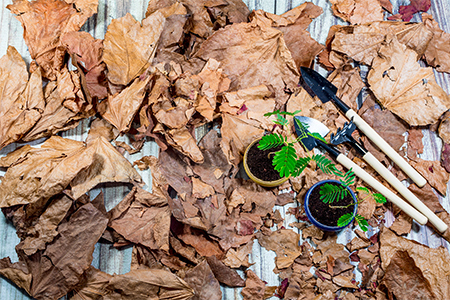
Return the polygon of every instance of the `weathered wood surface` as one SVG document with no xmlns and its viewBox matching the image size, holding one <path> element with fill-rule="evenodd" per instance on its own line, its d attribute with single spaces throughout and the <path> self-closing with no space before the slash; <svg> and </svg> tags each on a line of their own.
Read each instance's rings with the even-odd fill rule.
<svg viewBox="0 0 450 300">
<path fill-rule="evenodd" d="M 136 19 L 141 20 L 144 16 L 148 0 L 99 0 L 98 14 L 92 17 L 82 29 L 89 32 L 96 38 L 103 38 L 108 25 L 112 19 L 122 17 L 129 11 Z M 0 24 L 0 56 L 5 55 L 8 45 L 14 46 L 29 64 L 31 58 L 22 37 L 23 31 L 20 22 L 16 20 L 6 7 L 13 0 L 0 0 L 1 7 Z M 129 271 L 131 259 L 131 248 L 123 250 L 117 250 L 106 244 L 98 244 L 95 248 L 93 266 L 111 274 L 116 273 L 121 274 Z M 255 263 L 251 268 L 259 277 L 270 285 L 279 285 L 280 281 L 277 275 L 273 273 L 275 253 L 266 250 L 255 243 L 250 260 Z M 323 8 L 324 12 L 320 17 L 313 21 L 309 28 L 312 37 L 324 44 L 330 25 L 345 23 L 332 16 L 331 5 L 328 0 L 312 0 L 311 2 Z M 0 258 L 8 256 L 14 261 L 18 260 L 14 247 L 19 241 L 13 226 L 5 220 L 4 216 L 0 213 Z M 244 0 L 251 10 L 260 9 L 279 14 L 305 2 L 304 0 Z M 432 229 L 415 224 L 412 231 L 407 237 L 434 248 L 442 245 L 448 249 L 450 244 L 434 234 Z M 450 33 L 450 2 L 446 0 L 433 0 L 430 12 L 439 23 L 442 30 Z M 424 138 L 425 152 L 421 157 L 430 160 L 436 160 L 440 158 L 440 151 L 442 143 L 434 134 L 424 130 Z M 12 284 L 0 277 L 0 300 L 13 300 L 31 299 Z M 121 200 L 128 191 L 125 187 L 103 188 L 105 195 L 107 209 L 110 209 Z M 77 128 L 64 133 L 62 136 L 78 140 L 86 140 L 88 121 L 84 120 Z M 148 142 L 140 153 L 126 156 L 132 161 L 146 155 L 157 155 L 158 149 L 155 143 Z M 450 74 L 436 73 L 437 81 L 448 94 L 450 91 Z M 223 288 L 223 299 L 242 299 L 239 289 Z M 344 230 L 339 235 L 339 242 L 345 243 L 353 238 L 352 230 Z M 17 148 L 17 144 L 8 146 L 0 151 L 0 157 Z M 148 187 L 151 182 L 151 176 L 149 172 L 140 172 Z M 446 210 L 450 212 L 450 202 L 448 196 L 440 200 Z M 404 4 L 408 4 L 409 0 L 391 0 L 395 8 Z M 292 216 L 286 215 L 285 227 L 294 220 Z M 283 214 L 287 211 L 288 205 L 284 207 L 275 207 Z M 392 222 L 392 218 L 388 214 L 387 223 Z M 415 16 L 412 21 L 420 21 L 419 17 Z M 100 191 L 94 189 L 92 196 Z M 32 143 L 37 144 L 43 140 Z M 4 174 L 0 170 L 0 176 Z"/>
</svg>

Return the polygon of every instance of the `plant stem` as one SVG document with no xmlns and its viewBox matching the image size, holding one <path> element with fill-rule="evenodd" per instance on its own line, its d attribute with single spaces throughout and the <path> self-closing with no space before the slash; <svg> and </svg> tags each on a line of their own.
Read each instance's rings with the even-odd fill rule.
<svg viewBox="0 0 450 300">
<path fill-rule="evenodd" d="M 335 206 L 329 205 L 329 207 L 333 209 L 340 208 L 344 209 L 349 207 L 353 205 L 356 205 L 361 203 L 371 195 L 367 195 L 365 198 L 354 203 L 351 203 L 345 206 Z M 357 195 L 356 198 L 358 199 Z"/>
</svg>

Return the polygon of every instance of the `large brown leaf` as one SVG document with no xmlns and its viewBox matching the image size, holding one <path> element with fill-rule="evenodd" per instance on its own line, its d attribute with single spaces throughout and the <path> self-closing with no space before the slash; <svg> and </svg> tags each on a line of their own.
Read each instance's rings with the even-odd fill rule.
<svg viewBox="0 0 450 300">
<path fill-rule="evenodd" d="M 425 278 L 430 284 L 432 293 L 435 295 L 435 299 L 446 299 L 449 288 L 449 282 L 442 279 L 447 277 L 450 271 L 450 266 L 446 263 L 450 258 L 448 251 L 443 247 L 433 249 L 410 240 L 398 236 L 387 228 L 384 228 L 381 233 L 380 238 L 380 256 L 382 264 L 382 268 L 386 271 L 397 251 L 406 251 L 409 256 L 414 262 L 417 268 L 419 268 Z M 414 287 L 408 285 L 409 288 Z"/>
<path fill-rule="evenodd" d="M 124 157 L 103 137 L 99 137 L 87 145 L 86 149 L 94 154 L 93 162 L 86 168 L 81 171 L 70 183 L 72 189 L 73 197 L 76 199 L 100 183 L 113 182 L 122 182 L 131 183 L 137 185 L 142 185 L 142 179 L 137 171 L 133 167 L 131 163 Z"/>
<path fill-rule="evenodd" d="M 147 89 L 147 85 L 151 77 L 149 76 L 144 79 L 136 78 L 132 84 L 118 94 L 113 96 L 109 95 L 106 101 L 101 102 L 99 106 L 99 110 L 103 118 L 105 119 L 115 126 L 121 133 L 125 133 L 130 129 L 131 123 L 134 117 L 142 103 Z"/>
<path fill-rule="evenodd" d="M 14 47 L 9 46 L 6 55 L 0 59 L 0 129 L 0 149 L 9 144 L 18 140 L 29 130 L 33 127 L 40 117 L 45 105 L 42 84 L 41 71 L 38 69 L 32 73 L 29 80 L 26 65 L 21 56 Z"/>
<path fill-rule="evenodd" d="M 436 189 L 441 194 L 445 196 L 447 188 L 447 184 L 450 179 L 450 175 L 441 165 L 439 161 L 429 161 L 418 158 L 415 158 L 414 161 L 411 161 L 411 165 L 417 170 L 426 178 L 430 185 Z"/>
<path fill-rule="evenodd" d="M 143 245 L 151 249 L 169 251 L 170 212 L 167 200 L 164 196 L 159 193 L 150 193 L 140 188 L 134 187 L 132 191 L 114 208 L 109 212 L 110 220 L 109 225 L 126 239 L 134 243 Z"/>
<path fill-rule="evenodd" d="M 241 294 L 242 295 L 244 300 L 261 300 L 265 299 L 265 286 L 266 286 L 265 282 L 260 279 L 253 271 L 249 270 L 246 271 L 246 276 L 245 287 L 242 289 Z"/>
<path fill-rule="evenodd" d="M 158 40 L 164 27 L 165 18 L 161 13 L 157 12 L 144 19 L 142 25 L 129 14 L 121 18 L 112 20 L 105 35 L 103 55 L 103 60 L 106 64 L 108 69 L 108 78 L 112 83 L 120 85 L 126 85 L 146 70 L 149 66 L 154 55 Z"/>
<path fill-rule="evenodd" d="M 374 59 L 373 64 L 373 68 L 368 75 L 368 81 L 371 89 L 382 105 L 403 119 L 412 126 L 434 124 L 444 112 L 450 108 L 450 98 L 436 82 L 432 68 L 422 68 L 417 61 L 417 53 L 399 42 L 395 37 L 387 44 L 380 47 L 379 56 Z"/>
<path fill-rule="evenodd" d="M 230 90 L 235 90 L 247 88 L 263 84 L 270 85 L 274 88 L 275 93 L 275 97 L 279 106 L 285 103 L 289 95 L 285 91 L 294 89 L 297 85 L 299 73 L 283 38 L 283 34 L 278 30 L 268 26 L 260 25 L 253 23 L 240 23 L 233 24 L 213 33 L 201 46 L 196 56 L 204 60 L 212 58 L 221 62 L 224 72 L 231 80 Z"/>
<path fill-rule="evenodd" d="M 278 269 L 283 269 L 291 266 L 294 261 L 302 252 L 301 248 L 299 245 L 300 235 L 292 230 L 288 229 L 281 229 L 274 232 L 269 236 L 259 233 L 257 235 L 258 242 L 265 248 L 276 252 L 277 256 L 275 259 L 276 264 Z"/>
<path fill-rule="evenodd" d="M 83 170 L 92 164 L 94 160 L 95 148 L 87 148 L 84 143 L 55 136 L 49 139 L 41 145 L 41 148 L 33 148 L 27 145 L 12 152 L 0 159 L 0 166 L 8 168 L 4 177 L 0 185 L 0 207 L 7 207 L 19 204 L 37 203 L 38 206 L 43 205 L 50 197 L 59 193 L 64 190 L 75 177 Z"/>
<path fill-rule="evenodd" d="M 43 75 L 51 80 L 56 80 L 56 74 L 62 67 L 64 63 L 65 48 L 62 45 L 60 39 L 63 34 L 73 31 L 77 31 L 81 28 L 88 18 L 97 12 L 98 0 L 39 0 L 30 2 L 26 0 L 14 0 L 14 2 L 6 7 L 13 13 L 17 15 L 16 18 L 21 22 L 24 29 L 24 39 L 28 47 L 31 56 L 43 70 Z"/>
<path fill-rule="evenodd" d="M 222 299 L 222 293 L 219 282 L 215 277 L 207 261 L 205 260 L 195 267 L 187 271 L 184 279 L 188 285 L 194 289 L 195 295 L 190 299 L 195 300 L 218 300 Z"/>
<path fill-rule="evenodd" d="M 433 35 L 433 33 L 422 23 L 386 22 L 382 22 L 384 21 L 352 26 L 336 26 L 332 28 L 336 31 L 331 42 L 332 50 L 345 54 L 355 60 L 363 62 L 364 64 L 371 65 L 373 60 L 378 54 L 379 49 L 386 40 L 389 40 L 391 35 L 395 35 L 399 41 L 417 52 L 419 56 L 423 55 Z"/>
</svg>

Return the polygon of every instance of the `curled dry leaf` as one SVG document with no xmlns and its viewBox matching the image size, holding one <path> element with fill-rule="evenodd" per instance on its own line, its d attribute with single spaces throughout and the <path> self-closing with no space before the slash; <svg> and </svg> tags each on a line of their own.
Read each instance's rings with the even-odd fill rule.
<svg viewBox="0 0 450 300">
<path fill-rule="evenodd" d="M 191 159 L 196 163 L 203 163 L 204 159 L 203 155 L 200 150 L 194 138 L 187 128 L 185 127 L 178 129 L 173 129 L 166 132 L 166 139 L 169 145 L 176 149 Z"/>
<path fill-rule="evenodd" d="M 131 123 L 134 117 L 142 103 L 147 89 L 147 85 L 149 82 L 151 77 L 149 76 L 142 80 L 140 78 L 136 78 L 130 86 L 126 88 L 118 94 L 113 96 L 109 95 L 106 101 L 101 102 L 99 105 L 99 110 L 103 118 L 110 122 L 112 124 L 122 133 L 126 132 L 130 129 Z"/>
<path fill-rule="evenodd" d="M 245 284 L 245 282 L 237 272 L 237 271 L 227 266 L 215 256 L 210 256 L 206 258 L 206 259 L 212 271 L 219 282 L 226 285 L 230 287 L 243 287 Z"/>
<path fill-rule="evenodd" d="M 423 22 L 428 29 L 433 32 L 433 36 L 426 49 L 425 54 L 425 59 L 429 65 L 435 67 L 437 71 L 450 73 L 450 51 L 448 45 L 450 42 L 450 34 L 445 32 L 439 28 L 439 24 L 433 19 L 431 15 L 424 13 L 422 16 Z"/>
<path fill-rule="evenodd" d="M 158 40 L 164 27 L 165 19 L 161 13 L 158 12 L 149 16 L 142 21 L 142 25 L 129 14 L 121 18 L 112 20 L 105 35 L 103 55 L 103 60 L 106 64 L 108 69 L 108 79 L 113 83 L 119 85 L 126 85 L 145 71 L 149 66 L 154 55 Z"/>
<path fill-rule="evenodd" d="M 84 169 L 74 178 L 70 184 L 73 196 L 76 199 L 100 183 L 113 182 L 122 182 L 131 183 L 137 185 L 143 185 L 142 180 L 138 172 L 133 167 L 131 163 L 124 157 L 103 137 L 99 137 L 87 145 L 86 149 L 94 152 L 94 158 L 92 162 L 88 167 Z"/>
<path fill-rule="evenodd" d="M 225 259 L 223 261 L 226 265 L 232 268 L 240 268 L 241 266 L 249 268 L 252 264 L 249 261 L 249 255 L 252 251 L 253 243 L 253 241 L 250 241 L 250 242 L 242 246 L 238 247 L 235 249 L 232 248 L 227 251 Z"/>
<path fill-rule="evenodd" d="M 332 4 L 332 9 L 334 14 L 342 19 L 351 23 L 352 24 L 356 24 L 367 23 L 377 21 L 382 21 L 384 18 L 383 10 L 379 0 L 329 0 Z"/>
<path fill-rule="evenodd" d="M 95 149 L 86 147 L 83 142 L 80 142 L 62 138 L 57 136 L 53 136 L 41 145 L 41 148 L 33 148 L 27 145 L 20 148 L 0 159 L 0 165 L 8 168 L 0 185 L 0 207 L 8 207 L 20 204 L 30 204 L 35 203 L 39 206 L 44 205 L 49 198 L 63 191 L 76 176 L 83 170 L 93 164 Z"/>
<path fill-rule="evenodd" d="M 450 266 L 445 263 L 450 257 L 448 251 L 443 247 L 433 249 L 410 240 L 398 236 L 387 228 L 384 228 L 381 233 L 380 240 L 381 245 L 380 250 L 380 256 L 383 270 L 387 270 L 397 251 L 405 251 L 415 264 L 415 265 L 421 272 L 430 285 L 431 291 L 434 295 L 434 299 L 446 299 L 449 286 L 449 282 L 441 279 L 446 278 L 450 271 Z M 416 282 L 414 278 L 417 274 L 417 272 L 407 272 L 408 277 L 405 282 L 409 282 L 410 279 Z M 408 285 L 409 288 L 415 285 Z M 408 266 L 410 269 L 411 265 Z"/>
<path fill-rule="evenodd" d="M 416 265 L 413 259 L 409 256 L 408 252 L 399 250 L 395 253 L 385 271 L 385 275 L 382 282 L 388 289 L 389 291 L 395 295 L 397 299 L 436 299 L 429 282 L 424 276 L 421 270 Z"/>
<path fill-rule="evenodd" d="M 12 4 L 6 6 L 12 13 L 16 14 L 16 18 L 21 22 L 24 29 L 24 40 L 28 47 L 31 56 L 43 70 L 43 76 L 51 80 L 56 80 L 56 73 L 62 69 L 64 62 L 65 48 L 62 44 L 60 39 L 63 34 L 74 31 L 78 31 L 81 28 L 88 18 L 97 12 L 98 0 L 79 0 L 63 1 L 39 0 L 30 2 L 26 0 L 14 0 Z"/>
<path fill-rule="evenodd" d="M 246 276 L 245 287 L 242 289 L 241 294 L 242 295 L 244 300 L 261 300 L 265 299 L 265 285 L 266 285 L 255 273 L 249 269 L 247 270 L 246 271 Z"/>
<path fill-rule="evenodd" d="M 187 271 L 184 279 L 189 286 L 193 288 L 195 295 L 190 299 L 195 300 L 222 300 L 222 292 L 219 284 L 206 259 L 193 268 Z"/>
<path fill-rule="evenodd" d="M 331 32 L 328 40 L 332 40 L 331 49 L 340 53 L 343 53 L 355 60 L 371 66 L 373 59 L 378 56 L 378 52 L 385 41 L 389 41 L 392 35 L 396 35 L 398 41 L 417 52 L 419 57 L 423 55 L 434 34 L 422 23 L 386 22 L 373 22 L 373 23 L 351 26 L 333 26 L 334 34 Z"/>
<path fill-rule="evenodd" d="M 273 14 L 259 10 L 252 12 L 249 19 L 258 23 L 262 23 L 275 28 L 283 32 L 283 36 L 286 44 L 298 68 L 302 66 L 309 67 L 317 54 L 323 50 L 324 46 L 320 44 L 310 36 L 309 32 L 306 29 L 313 19 L 319 16 L 323 11 L 321 7 L 317 6 L 310 2 L 306 2 L 280 15 Z"/>
<path fill-rule="evenodd" d="M 275 92 L 278 107 L 282 105 L 287 101 L 289 95 L 284 91 L 289 90 L 294 90 L 297 84 L 299 74 L 291 55 L 284 42 L 283 35 L 279 30 L 266 26 L 261 26 L 254 23 L 240 23 L 233 24 L 213 33 L 200 47 L 196 56 L 206 61 L 211 58 L 221 62 L 224 73 L 228 76 L 231 81 L 230 90 L 244 89 L 262 84 L 271 85 Z M 254 64 L 255 58 L 260 63 Z"/>
<path fill-rule="evenodd" d="M 450 98 L 436 82 L 432 68 L 422 68 L 417 61 L 417 53 L 398 42 L 396 38 L 380 48 L 379 56 L 374 59 L 373 68 L 368 75 L 368 82 L 375 95 L 382 105 L 403 119 L 412 126 L 434 124 L 444 112 L 450 108 Z"/>
<path fill-rule="evenodd" d="M 32 73 L 29 79 L 26 64 L 20 55 L 14 47 L 9 46 L 6 55 L 0 59 L 0 80 L 1 84 L 0 93 L 0 101 L 2 104 L 0 107 L 0 149 L 9 144 L 18 140 L 30 130 L 40 118 L 45 105 L 42 84 L 41 71 L 38 69 Z"/>
<path fill-rule="evenodd" d="M 109 213 L 109 226 L 128 240 L 134 243 L 143 245 L 151 249 L 169 251 L 170 211 L 166 197 L 157 190 L 152 193 L 146 191 L 140 188 L 134 187 L 132 191 L 114 208 Z"/>
<path fill-rule="evenodd" d="M 109 142 L 115 139 L 119 134 L 118 130 L 110 123 L 104 119 L 100 118 L 95 118 L 91 123 L 89 129 L 88 136 L 86 139 L 86 143 L 89 143 L 88 144 L 97 138 L 102 136 L 103 137 Z"/>
<path fill-rule="evenodd" d="M 103 44 L 103 40 L 99 39 L 95 39 L 87 32 L 69 32 L 62 36 L 61 41 L 67 48 L 69 54 L 76 55 L 78 61 L 82 63 L 85 74 L 87 89 L 91 97 L 95 97 L 99 99 L 107 98 L 107 88 L 103 83 L 105 75 L 103 74 L 106 68 L 106 67 L 102 60 Z"/>
<path fill-rule="evenodd" d="M 286 229 L 281 229 L 274 232 L 269 236 L 258 233 L 257 236 L 258 241 L 262 246 L 268 250 L 272 250 L 276 252 L 277 256 L 275 259 L 276 264 L 278 269 L 283 269 L 289 267 L 294 261 L 302 252 L 301 248 L 299 245 L 300 235 L 296 233 L 292 230 Z"/>
<path fill-rule="evenodd" d="M 446 172 L 446 170 L 441 166 L 439 161 L 428 161 L 418 158 L 414 161 L 411 161 L 411 165 L 420 173 L 426 178 L 430 185 L 436 189 L 440 194 L 446 196 L 447 184 L 450 179 L 450 174 Z"/>
</svg>

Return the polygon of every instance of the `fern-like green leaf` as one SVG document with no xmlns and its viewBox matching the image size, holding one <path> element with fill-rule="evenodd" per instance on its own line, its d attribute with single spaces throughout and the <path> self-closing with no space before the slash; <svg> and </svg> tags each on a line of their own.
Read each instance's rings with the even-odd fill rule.
<svg viewBox="0 0 450 300">
<path fill-rule="evenodd" d="M 358 191 L 362 191 L 368 194 L 370 193 L 370 190 L 366 187 L 364 187 L 360 186 L 362 187 L 358 187 L 354 190 Z"/>
<path fill-rule="evenodd" d="M 282 136 L 281 134 L 277 134 L 273 133 L 268 135 L 263 136 L 259 142 L 258 147 L 261 150 L 265 150 L 273 148 L 279 146 L 283 145 L 287 140 L 287 138 Z"/>
<path fill-rule="evenodd" d="M 294 171 L 296 166 L 297 156 L 295 152 L 295 148 L 292 145 L 288 144 L 290 145 L 285 145 L 280 151 L 276 152 L 272 161 L 275 170 L 278 171 L 281 177 L 287 177 L 291 175 Z"/>
<path fill-rule="evenodd" d="M 346 214 L 345 214 L 339 218 L 337 222 L 337 226 L 341 227 L 346 226 L 349 224 L 354 216 L 355 215 L 351 212 Z"/>
<path fill-rule="evenodd" d="M 351 168 L 350 170 L 345 173 L 342 179 L 339 179 L 339 180 L 343 185 L 347 187 L 355 183 L 355 178 L 354 173 Z"/>
<path fill-rule="evenodd" d="M 319 190 L 320 198 L 324 203 L 333 203 L 334 201 L 338 201 L 343 199 L 347 194 L 348 192 L 347 188 L 344 187 L 340 185 L 337 185 L 326 183 L 322 185 L 321 185 Z"/>
<path fill-rule="evenodd" d="M 318 139 L 327 144 L 327 142 L 319 133 L 313 132 L 312 133 L 310 132 L 307 134 L 309 135 L 317 139 Z"/>
<path fill-rule="evenodd" d="M 274 121 L 274 123 L 282 126 L 287 126 L 289 123 L 287 119 L 281 115 L 279 114 L 277 114 L 277 120 Z"/>
<path fill-rule="evenodd" d="M 385 196 L 381 195 L 383 194 L 378 193 L 374 193 L 373 196 L 376 202 L 379 203 L 386 203 L 387 200 L 386 200 Z"/>
<path fill-rule="evenodd" d="M 267 113 L 264 114 L 264 116 L 268 117 L 274 115 L 285 115 L 294 116 L 302 111 L 300 110 L 295 110 L 297 111 L 290 113 L 292 112 L 284 112 L 279 110 L 275 110 L 275 111 Z"/>
<path fill-rule="evenodd" d="M 355 217 L 356 220 L 358 224 L 362 231 L 367 232 L 368 230 L 368 226 L 369 226 L 368 222 L 365 218 L 358 214 Z"/>
<path fill-rule="evenodd" d="M 296 165 L 294 170 L 292 174 L 292 176 L 296 177 L 300 175 L 305 169 L 308 165 L 311 160 L 311 158 L 309 157 L 301 157 L 296 161 Z"/>
<path fill-rule="evenodd" d="M 317 164 L 317 165 L 321 170 L 323 172 L 327 174 L 337 174 L 334 172 L 338 171 L 332 161 L 327 158 L 323 155 L 319 154 L 316 154 L 311 157 Z"/>
</svg>

